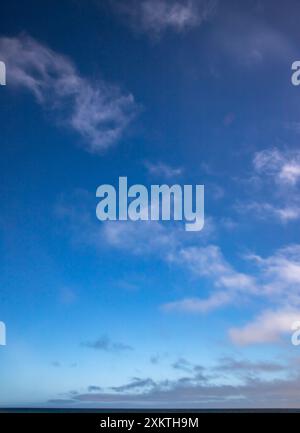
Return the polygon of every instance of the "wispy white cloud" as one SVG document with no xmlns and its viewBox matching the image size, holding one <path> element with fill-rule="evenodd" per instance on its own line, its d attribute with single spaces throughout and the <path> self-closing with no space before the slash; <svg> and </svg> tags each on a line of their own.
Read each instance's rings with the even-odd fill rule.
<svg viewBox="0 0 300 433">
<path fill-rule="evenodd" d="M 183 264 L 196 275 L 211 282 L 213 289 L 211 294 L 206 298 L 185 298 L 181 300 L 167 303 L 162 306 L 165 311 L 180 311 L 190 313 L 206 313 L 225 306 L 247 300 L 263 299 L 267 304 L 285 312 L 300 308 L 300 296 L 299 292 L 300 276 L 300 245 L 290 245 L 277 251 L 272 255 L 264 258 L 254 254 L 249 254 L 244 257 L 246 262 L 255 266 L 251 274 L 240 273 L 226 261 L 219 247 L 212 245 L 200 248 L 190 247 L 181 250 L 173 260 L 182 265 Z M 274 328 L 270 323 L 270 330 Z"/>
<path fill-rule="evenodd" d="M 177 32 L 181 32 L 200 25 L 204 21 L 208 20 L 214 13 L 217 5 L 217 0 L 137 0 L 126 1 L 118 0 L 113 0 L 112 4 L 116 11 L 123 15 L 135 30 L 144 32 L 148 34 L 152 37 L 161 35 L 164 31 L 171 30 Z"/>
<path fill-rule="evenodd" d="M 296 204 L 288 204 L 281 207 L 277 207 L 273 204 L 262 202 L 250 202 L 248 203 L 240 203 L 235 206 L 235 209 L 242 214 L 253 215 L 257 218 L 269 221 L 270 217 L 278 220 L 283 223 L 286 223 L 300 219 L 300 205 Z"/>
<path fill-rule="evenodd" d="M 280 150 L 277 148 L 270 148 L 255 153 L 253 160 L 253 167 L 254 171 L 251 177 L 254 181 L 256 192 L 264 192 L 264 198 L 262 199 L 257 195 L 254 200 L 244 201 L 239 201 L 235 206 L 235 210 L 242 214 L 247 214 L 259 219 L 266 220 L 272 218 L 282 223 L 288 223 L 300 219 L 300 203 L 297 192 L 300 179 L 300 152 L 297 150 Z"/>
<path fill-rule="evenodd" d="M 293 186 L 297 184 L 300 179 L 300 151 L 281 151 L 275 147 L 271 149 L 267 149 L 256 153 L 253 160 L 254 168 L 259 175 L 268 176 L 272 178 L 276 183 L 285 186 Z"/>
<path fill-rule="evenodd" d="M 180 251 L 178 260 L 185 264 L 197 275 L 207 277 L 214 277 L 216 286 L 220 287 L 241 288 L 246 288 L 248 289 L 253 288 L 254 283 L 252 279 L 244 274 L 236 272 L 230 264 L 225 259 L 219 247 L 214 245 L 210 245 L 203 247 L 195 247 L 185 248 Z"/>
<path fill-rule="evenodd" d="M 249 344 L 275 342 L 284 334 L 290 332 L 293 322 L 300 319 L 300 295 L 299 291 L 300 279 L 300 245 L 292 245 L 280 249 L 270 256 L 265 258 L 255 255 L 249 255 L 248 259 L 253 261 L 258 266 L 259 272 L 259 280 L 261 295 L 265 297 L 270 305 L 274 305 L 275 308 L 264 311 L 244 327 L 231 329 L 229 335 L 233 342 L 243 345 Z"/>
<path fill-rule="evenodd" d="M 182 300 L 168 303 L 162 306 L 165 311 L 183 311 L 193 313 L 205 313 L 224 306 L 233 302 L 238 296 L 247 295 L 254 294 L 257 290 L 255 279 L 251 276 L 236 271 L 225 259 L 219 247 L 212 245 L 204 247 L 196 247 L 182 248 L 176 257 L 172 257 L 173 261 L 185 266 L 198 276 L 210 280 L 215 288 L 212 294 L 207 298 L 186 298 Z"/>
<path fill-rule="evenodd" d="M 178 230 L 171 227 L 167 228 L 161 223 L 154 221 L 139 221 L 135 222 L 129 221 L 118 221 L 114 222 L 108 222 L 103 225 L 102 229 L 103 236 L 108 245 L 119 248 L 119 249 L 128 250 L 135 254 L 146 254 L 153 253 L 157 254 L 161 257 L 164 257 L 172 251 L 174 251 L 179 242 L 179 236 L 182 230 Z"/>
<path fill-rule="evenodd" d="M 259 267 L 264 292 L 273 296 L 277 294 L 283 297 L 286 302 L 297 303 L 300 307 L 300 296 L 299 292 L 300 276 L 300 245 L 294 244 L 280 249 L 268 257 L 264 258 L 257 255 L 248 255 L 248 259 L 253 261 Z"/>
<path fill-rule="evenodd" d="M 180 167 L 172 167 L 169 165 L 161 162 L 153 163 L 146 161 L 145 166 L 148 171 L 150 175 L 163 178 L 170 179 L 180 176 L 183 172 L 183 169 Z"/>
<path fill-rule="evenodd" d="M 175 311 L 189 313 L 207 313 L 216 309 L 223 307 L 232 302 L 233 298 L 231 294 L 224 292 L 217 292 L 212 295 L 208 298 L 204 299 L 196 298 L 186 298 L 182 300 L 172 302 L 164 304 L 162 307 L 163 311 L 170 312 Z"/>
<path fill-rule="evenodd" d="M 30 37 L 22 35 L 14 38 L 0 37 L 0 56 L 6 63 L 9 73 L 9 84 L 25 88 L 33 94 L 38 102 L 47 108 L 55 111 L 59 122 L 67 125 L 83 137 L 83 145 L 89 152 L 101 152 L 113 145 L 121 138 L 126 128 L 137 112 L 137 106 L 131 94 L 124 94 L 116 87 L 104 81 L 93 83 L 79 74 L 74 64 L 69 59 Z"/>
<path fill-rule="evenodd" d="M 252 321 L 241 328 L 236 327 L 229 330 L 229 334 L 230 338 L 235 344 L 240 345 L 260 344 L 267 343 L 273 343 L 279 340 L 283 333 L 291 333 L 292 325 L 296 320 L 299 320 L 300 314 L 300 310 L 288 309 L 282 309 L 284 310 L 266 311 L 262 313 Z"/>
</svg>

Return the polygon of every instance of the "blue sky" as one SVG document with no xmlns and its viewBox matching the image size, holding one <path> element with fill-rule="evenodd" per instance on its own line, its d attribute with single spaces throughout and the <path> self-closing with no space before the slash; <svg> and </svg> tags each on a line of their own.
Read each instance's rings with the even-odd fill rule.
<svg viewBox="0 0 300 433">
<path fill-rule="evenodd" d="M 225 1 L 112 0 L 83 2 L 78 0 L 10 2 L 1 5 L 0 59 L 7 64 L 7 85 L 0 88 L 1 162 L 0 320 L 7 325 L 7 346 L 0 348 L 0 406 L 85 407 L 299 407 L 299 348 L 291 345 L 292 323 L 300 317 L 300 239 L 298 227 L 300 218 L 299 88 L 291 84 L 291 64 L 300 58 L 298 43 L 300 6 L 295 0 L 284 2 L 267 0 Z M 96 217 L 96 188 L 102 184 L 117 185 L 119 176 L 127 176 L 130 184 L 205 184 L 205 229 L 199 233 L 188 233 L 181 222 L 99 222 Z"/>
</svg>

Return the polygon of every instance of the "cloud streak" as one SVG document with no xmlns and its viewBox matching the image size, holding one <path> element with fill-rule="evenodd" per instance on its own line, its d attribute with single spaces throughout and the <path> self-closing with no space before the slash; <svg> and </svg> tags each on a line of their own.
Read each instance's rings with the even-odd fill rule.
<svg viewBox="0 0 300 433">
<path fill-rule="evenodd" d="M 156 163 L 156 164 L 146 161 L 145 166 L 148 171 L 150 175 L 154 176 L 159 177 L 170 179 L 177 177 L 178 177 L 183 174 L 183 169 L 179 167 L 172 167 L 164 163 L 160 162 Z"/>
<path fill-rule="evenodd" d="M 274 182 L 282 186 L 295 186 L 300 179 L 300 152 L 296 151 L 281 151 L 275 147 L 271 149 L 267 149 L 256 153 L 253 161 L 254 167 L 257 173 L 269 176 L 274 180 Z"/>
<path fill-rule="evenodd" d="M 73 396 L 72 405 L 76 407 L 92 406 L 101 404 L 101 407 L 131 407 L 154 408 L 160 407 L 185 408 L 269 408 L 277 408 L 298 407 L 300 402 L 299 395 L 299 389 L 300 377 L 297 369 L 291 373 L 288 367 L 271 362 L 242 360 L 230 358 L 222 358 L 217 365 L 203 374 L 202 368 L 200 376 L 196 369 L 191 369 L 190 373 L 186 371 L 187 375 L 174 380 L 167 379 L 156 381 L 151 378 L 134 378 L 129 382 L 113 389 L 112 392 L 105 391 L 101 392 L 79 393 Z M 65 401 L 61 400 L 60 404 L 68 406 L 71 400 L 67 399 Z M 279 378 L 273 378 L 273 374 L 280 374 Z M 184 365 L 193 366 L 188 361 Z"/>
<path fill-rule="evenodd" d="M 171 31 L 179 33 L 199 26 L 213 15 L 216 9 L 217 4 L 217 0 L 179 0 L 175 1 L 165 0 L 137 0 L 126 1 L 116 0 L 111 2 L 114 9 L 126 19 L 134 30 L 148 34 L 151 37 L 158 37 L 167 31 Z"/>
<path fill-rule="evenodd" d="M 30 37 L 22 35 L 18 37 L 10 38 L 4 37 L 0 38 L 0 56 L 6 63 L 9 73 L 9 83 L 14 86 L 27 89 L 42 106 L 55 112 L 59 123 L 65 124 L 81 136 L 83 140 L 83 148 L 92 153 L 100 153 L 117 143 L 122 137 L 127 127 L 136 115 L 138 109 L 133 96 L 129 94 L 123 94 L 118 87 L 112 85 L 102 80 L 94 83 L 80 75 L 71 60 Z"/>
<path fill-rule="evenodd" d="M 236 327 L 229 329 L 229 335 L 232 342 L 240 346 L 244 346 L 254 344 L 261 344 L 278 342 L 282 334 L 291 332 L 293 322 L 299 320 L 300 314 L 300 308 L 298 311 L 294 310 L 287 310 L 265 311 L 258 316 L 251 322 L 240 328 Z"/>
<path fill-rule="evenodd" d="M 174 311 L 179 311 L 193 313 L 206 313 L 231 303 L 239 296 L 243 294 L 249 295 L 255 293 L 257 289 L 256 283 L 254 278 L 243 273 L 237 272 L 225 259 L 219 247 L 214 245 L 210 245 L 203 247 L 195 247 L 183 248 L 173 260 L 179 264 L 187 266 L 190 271 L 197 276 L 212 281 L 216 289 L 207 299 L 191 298 L 186 298 L 182 300 L 165 304 L 162 308 L 167 312 Z"/>
<path fill-rule="evenodd" d="M 81 342 L 81 346 L 92 349 L 101 351 L 110 352 L 116 352 L 131 351 L 134 349 L 130 346 L 119 342 L 115 342 L 111 341 L 108 337 L 104 335 L 98 339 L 93 341 L 86 341 L 82 343 Z"/>
</svg>

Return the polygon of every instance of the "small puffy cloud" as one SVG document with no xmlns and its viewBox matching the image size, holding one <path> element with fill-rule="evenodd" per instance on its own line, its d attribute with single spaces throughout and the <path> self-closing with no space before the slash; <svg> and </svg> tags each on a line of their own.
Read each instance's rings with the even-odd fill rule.
<svg viewBox="0 0 300 433">
<path fill-rule="evenodd" d="M 111 340 L 106 336 L 105 335 L 94 341 L 86 341 L 82 343 L 81 342 L 81 346 L 92 349 L 108 352 L 115 352 L 130 351 L 134 349 L 130 346 L 119 342 L 115 342 Z"/>
<path fill-rule="evenodd" d="M 263 199 L 256 198 L 248 201 L 240 201 L 235 206 L 235 210 L 242 214 L 252 215 L 255 218 L 269 221 L 271 217 L 275 221 L 285 224 L 299 220 L 300 216 L 300 203 L 298 194 L 294 194 L 299 186 L 300 174 L 300 152 L 297 150 L 281 150 L 277 148 L 270 148 L 255 153 L 253 160 L 254 173 L 251 179 L 255 181 L 255 187 L 265 195 Z M 265 197 L 268 197 L 267 201 Z"/>
<path fill-rule="evenodd" d="M 137 112 L 137 106 L 131 94 L 124 94 L 116 87 L 102 80 L 94 83 L 79 74 L 74 64 L 66 57 L 54 51 L 31 37 L 22 35 L 22 36 L 9 38 L 5 37 L 0 37 L 0 56 L 6 63 L 9 73 L 10 84 L 15 86 L 24 88 L 33 94 L 38 102 L 46 108 L 55 111 L 59 123 L 64 124 L 78 133 L 83 139 L 83 147 L 90 152 L 94 153 L 101 152 L 110 147 L 120 140 L 126 128 Z"/>
<path fill-rule="evenodd" d="M 101 387 L 93 385 L 92 385 L 88 387 L 88 392 L 99 392 L 103 389 Z"/>
<path fill-rule="evenodd" d="M 293 161 L 295 162 L 285 163 L 282 168 L 279 176 L 281 180 L 288 183 L 292 185 L 295 185 L 298 181 L 300 177 L 300 160 L 299 162 Z"/>
<path fill-rule="evenodd" d="M 288 185 L 293 186 L 297 184 L 300 179 L 300 152 L 296 151 L 281 151 L 275 147 L 271 149 L 267 149 L 256 153 L 253 160 L 254 168 L 258 174 L 271 177 L 275 182 L 281 185 L 288 186 Z"/>
<path fill-rule="evenodd" d="M 172 364 L 172 367 L 176 370 L 180 370 L 188 372 L 192 371 L 191 370 L 191 365 L 189 361 L 188 361 L 184 358 L 180 358 Z"/>
<path fill-rule="evenodd" d="M 207 378 L 205 374 L 205 369 L 204 367 L 200 365 L 196 365 L 190 362 L 184 358 L 180 358 L 172 364 L 173 369 L 185 372 L 185 373 L 189 374 L 189 377 L 182 378 L 181 377 L 180 382 L 195 380 L 197 381 L 197 382 L 202 380 L 206 382 Z"/>
</svg>

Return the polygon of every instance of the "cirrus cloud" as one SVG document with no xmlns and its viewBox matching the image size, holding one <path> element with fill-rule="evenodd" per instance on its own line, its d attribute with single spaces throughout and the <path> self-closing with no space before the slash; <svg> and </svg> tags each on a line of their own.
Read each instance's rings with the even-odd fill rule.
<svg viewBox="0 0 300 433">
<path fill-rule="evenodd" d="M 133 29 L 148 34 L 152 37 L 158 37 L 167 30 L 171 30 L 178 33 L 198 26 L 211 17 L 215 12 L 217 4 L 217 0 L 179 0 L 175 1 L 165 0 L 133 0 L 129 1 L 113 0 L 112 3 L 113 9 L 123 16 Z"/>
<path fill-rule="evenodd" d="M 126 128 L 135 116 L 138 110 L 137 105 L 132 94 L 123 94 L 118 87 L 101 80 L 95 83 L 81 76 L 71 60 L 29 36 L 23 35 L 11 38 L 5 37 L 0 37 L 0 57 L 5 61 L 9 74 L 9 83 L 14 86 L 28 90 L 42 106 L 55 112 L 59 123 L 65 124 L 80 135 L 83 139 L 83 147 L 91 153 L 100 153 L 112 146 L 121 139 Z"/>
</svg>

